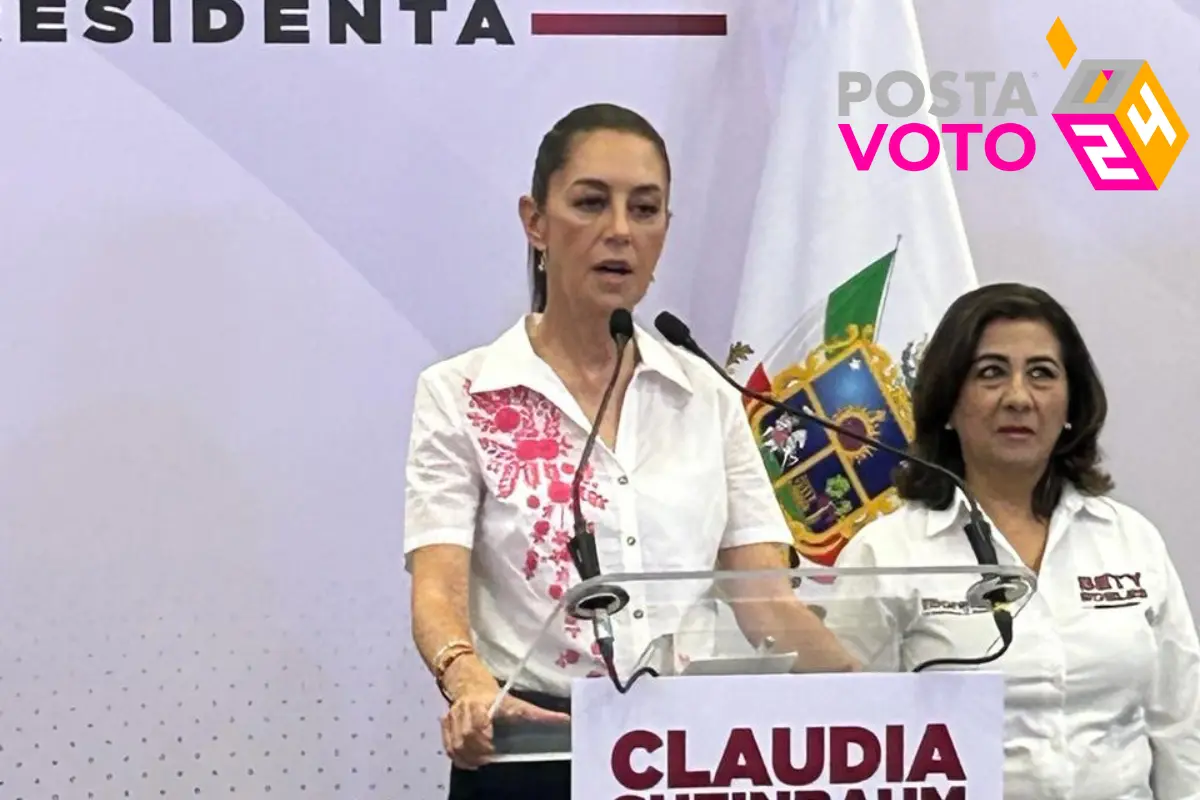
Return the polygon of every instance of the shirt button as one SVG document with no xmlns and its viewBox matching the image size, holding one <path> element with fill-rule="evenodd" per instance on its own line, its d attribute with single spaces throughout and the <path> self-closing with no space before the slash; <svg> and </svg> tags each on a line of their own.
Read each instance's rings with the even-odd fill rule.
<svg viewBox="0 0 1200 800">
<path fill-rule="evenodd" d="M 634 619 L 641 619 L 645 616 L 643 610 L 639 609 L 633 612 Z"/>
<path fill-rule="evenodd" d="M 627 545 L 632 546 L 636 543 L 636 538 L 632 536 L 628 536 L 626 540 Z"/>
<path fill-rule="evenodd" d="M 627 476 L 622 475 L 618 479 L 618 485 L 627 485 L 629 481 Z"/>
</svg>

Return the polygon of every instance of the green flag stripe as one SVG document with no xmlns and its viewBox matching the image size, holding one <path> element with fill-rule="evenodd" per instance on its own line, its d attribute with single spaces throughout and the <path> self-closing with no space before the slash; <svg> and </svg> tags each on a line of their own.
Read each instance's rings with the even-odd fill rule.
<svg viewBox="0 0 1200 800">
<path fill-rule="evenodd" d="M 877 325 L 885 296 L 896 250 L 893 250 L 856 274 L 832 292 L 827 303 L 824 332 L 825 340 L 844 336 L 848 325 Z"/>
</svg>

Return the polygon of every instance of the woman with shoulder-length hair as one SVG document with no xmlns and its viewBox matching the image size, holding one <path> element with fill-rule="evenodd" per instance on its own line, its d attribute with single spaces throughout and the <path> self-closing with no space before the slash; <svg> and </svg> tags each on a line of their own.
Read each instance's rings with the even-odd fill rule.
<svg viewBox="0 0 1200 800">
<path fill-rule="evenodd" d="M 924 350 L 913 393 L 915 436 L 910 451 L 961 476 L 988 519 L 1000 564 L 1027 567 L 1038 574 L 1038 588 L 1015 620 L 1015 637 L 1008 651 L 985 668 L 1002 670 L 1006 678 L 1005 797 L 1014 800 L 1183 800 L 1200 798 L 1200 646 L 1187 599 L 1159 530 L 1139 512 L 1109 496 L 1113 482 L 1100 466 L 1099 438 L 1108 412 L 1101 379 L 1075 322 L 1058 302 L 1041 289 L 1008 283 L 985 286 L 961 296 L 948 310 Z M 969 566 L 976 560 L 963 530 L 968 508 L 964 495 L 947 476 L 907 461 L 896 475 L 902 508 L 864 527 L 843 550 L 838 567 Z M 882 629 L 873 646 L 889 645 L 892 664 L 906 670 L 936 656 L 978 656 L 1000 644 L 986 618 L 946 610 L 964 597 L 929 597 L 931 583 L 885 588 L 885 596 L 915 599 L 881 604 Z M 831 603 L 830 626 L 851 625 Z"/>
</svg>

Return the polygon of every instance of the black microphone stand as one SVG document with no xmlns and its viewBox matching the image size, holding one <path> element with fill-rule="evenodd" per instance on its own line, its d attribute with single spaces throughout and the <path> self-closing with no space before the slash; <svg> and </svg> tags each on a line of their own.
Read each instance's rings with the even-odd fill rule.
<svg viewBox="0 0 1200 800">
<path fill-rule="evenodd" d="M 969 507 L 969 520 L 963 527 L 979 566 L 998 566 L 998 559 L 988 524 L 976 499 L 959 476 L 942 466 L 914 456 L 906 451 L 822 418 L 809 408 L 797 408 L 739 384 L 694 340 L 687 325 L 665 310 L 655 320 L 656 329 L 673 345 L 681 347 L 701 359 L 742 395 L 788 414 L 811 421 L 829 430 L 946 475 L 963 493 Z M 999 659 L 1010 647 L 1013 636 L 1012 614 L 1007 607 L 1027 594 L 1026 587 L 994 574 L 985 573 L 982 580 L 974 585 L 968 593 L 969 600 L 984 602 L 989 606 L 1001 640 L 1001 646 L 996 652 L 975 658 L 946 658 L 930 660 L 917 665 L 913 671 L 919 672 L 935 666 L 980 666 Z"/>
<path fill-rule="evenodd" d="M 581 506 L 582 483 L 596 439 L 622 367 L 625 351 L 634 334 L 632 317 L 626 309 L 616 309 L 610 317 L 610 334 L 617 348 L 617 360 L 581 453 L 570 489 L 573 533 L 567 547 L 580 578 L 585 582 L 598 577 L 601 573 L 594 534 L 583 517 Z M 567 606 L 566 612 L 574 617 L 591 621 L 600 653 L 610 679 L 619 693 L 625 694 L 642 675 L 659 676 L 653 668 L 645 667 L 637 670 L 626 683 L 621 680 L 616 668 L 611 618 L 625 608 L 631 600 L 625 588 L 615 585 L 599 584 L 589 588 Z"/>
</svg>

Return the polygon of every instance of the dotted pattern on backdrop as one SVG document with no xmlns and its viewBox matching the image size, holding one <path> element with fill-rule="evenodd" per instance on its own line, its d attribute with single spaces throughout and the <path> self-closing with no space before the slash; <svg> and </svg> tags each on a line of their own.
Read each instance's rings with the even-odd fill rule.
<svg viewBox="0 0 1200 800">
<path fill-rule="evenodd" d="M 398 580 L 388 596 L 368 596 L 345 584 L 304 591 L 305 607 L 287 601 L 270 608 L 244 584 L 217 594 L 223 581 L 211 578 L 190 588 L 178 578 L 155 586 L 123 587 L 115 580 L 46 591 L 47 581 L 0 585 L 0 797 L 9 800 L 232 797 L 437 799 L 445 797 L 447 769 L 436 721 L 443 705 L 418 663 L 403 614 L 408 585 Z"/>
</svg>

